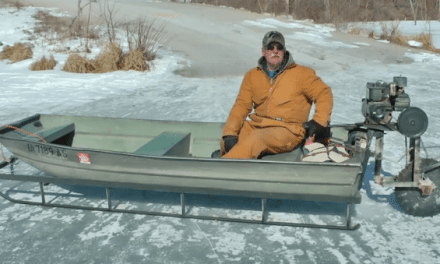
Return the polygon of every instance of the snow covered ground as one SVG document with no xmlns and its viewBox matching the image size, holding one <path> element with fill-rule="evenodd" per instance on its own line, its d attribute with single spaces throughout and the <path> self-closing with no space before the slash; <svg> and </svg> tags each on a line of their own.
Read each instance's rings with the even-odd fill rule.
<svg viewBox="0 0 440 264">
<path fill-rule="evenodd" d="M 256 225 L 133 215 L 45 208 L 14 204 L 0 198 L 0 258 L 2 263 L 297 263 L 440 263 L 440 240 L 437 235 L 440 231 L 440 216 L 429 218 L 416 218 L 402 214 L 393 202 L 392 191 L 371 184 L 373 164 L 370 163 L 363 191 L 363 203 L 354 207 L 354 222 L 362 224 L 358 231 L 339 231 Z M 192 56 L 163 47 L 150 72 L 117 72 L 102 74 L 82 74 L 68 73 L 60 70 L 68 54 L 53 54 L 59 63 L 53 71 L 33 72 L 28 70 L 31 59 L 12 64 L 0 60 L 0 124 L 6 124 L 37 113 L 118 117 L 169 120 L 224 121 L 234 101 L 244 73 L 236 67 L 235 74 L 203 75 L 203 71 L 193 77 L 176 74 L 195 62 Z M 265 31 L 273 29 L 283 32 L 289 49 L 298 63 L 315 68 L 318 75 L 333 89 L 334 103 L 332 123 L 348 123 L 364 120 L 361 111 L 361 100 L 365 95 L 365 83 L 380 80 L 391 82 L 393 76 L 408 76 L 407 92 L 411 97 L 411 104 L 425 110 L 430 122 L 423 141 L 430 157 L 440 157 L 440 127 L 438 97 L 440 56 L 413 48 L 403 48 L 369 39 L 343 35 L 332 28 L 307 22 L 268 17 L 252 19 L 225 7 L 222 11 L 225 16 L 234 13 L 234 19 L 224 24 L 215 22 L 219 32 L 231 32 L 221 36 L 231 49 L 252 48 L 256 50 L 252 63 L 256 64 L 261 39 Z M 0 9 L 0 40 L 5 46 L 27 39 L 24 29 L 31 30 L 34 22 L 31 16 L 38 8 L 29 7 L 20 11 L 10 8 Z M 394 133 L 385 135 L 384 174 L 396 174 L 404 165 L 404 138 Z M 275 208 L 290 211 L 312 209 L 325 216 L 303 216 L 304 221 L 320 222 L 326 220 L 334 221 L 340 210 L 331 204 L 315 203 L 307 204 L 283 201 L 282 205 L 270 204 Z M 125 200 L 128 207 L 139 206 L 139 197 L 147 197 L 148 206 L 160 210 L 172 210 L 175 197 L 171 194 L 143 192 L 124 193 L 122 190 L 118 197 Z M 192 30 L 198 31 L 202 39 L 211 32 L 218 8 L 196 6 L 200 12 L 199 16 L 192 15 Z M 251 215 L 255 202 L 248 206 L 239 198 L 223 198 L 220 207 L 239 204 L 246 208 L 244 216 Z M 51 53 L 51 47 L 35 43 L 34 58 Z M 97 189 L 72 190 L 80 197 L 98 198 Z M 37 174 L 37 170 L 20 163 L 15 170 L 20 173 Z M 17 184 L 3 181 L 0 186 L 3 191 Z M 194 202 L 201 204 L 209 198 L 195 195 Z M 225 60 L 217 67 L 226 67 L 235 61 Z M 18 192 L 15 196 L 29 199 L 29 194 Z M 182 20 L 190 6 L 180 9 Z M 50 186 L 52 192 L 66 192 L 62 189 Z M 247 45 L 241 37 L 256 42 Z M 64 44 L 74 47 L 79 43 L 71 42 Z M 164 8 L 172 8 L 173 4 L 164 4 Z M 151 3 L 156 9 L 162 3 Z M 286 217 L 285 213 L 276 212 L 281 217 Z M 226 213 L 232 214 L 233 210 L 226 209 Z"/>
</svg>

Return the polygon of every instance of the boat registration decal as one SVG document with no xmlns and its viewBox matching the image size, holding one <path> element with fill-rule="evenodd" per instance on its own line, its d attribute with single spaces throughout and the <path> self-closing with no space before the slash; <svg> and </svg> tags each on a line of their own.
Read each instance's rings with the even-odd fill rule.
<svg viewBox="0 0 440 264">
<path fill-rule="evenodd" d="M 28 150 L 29 152 L 39 154 L 60 158 L 67 159 L 68 156 L 66 150 L 62 149 L 55 148 L 50 146 L 46 146 L 37 144 L 27 144 Z"/>
<path fill-rule="evenodd" d="M 77 153 L 77 156 L 80 163 L 88 164 L 92 163 L 90 161 L 90 159 L 87 153 Z"/>
</svg>

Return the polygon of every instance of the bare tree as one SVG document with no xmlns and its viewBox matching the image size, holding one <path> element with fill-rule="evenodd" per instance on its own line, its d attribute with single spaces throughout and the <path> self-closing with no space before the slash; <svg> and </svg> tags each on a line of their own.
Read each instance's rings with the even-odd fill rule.
<svg viewBox="0 0 440 264">
<path fill-rule="evenodd" d="M 264 13 L 264 12 L 266 5 L 265 1 L 263 0 L 258 0 L 260 9 L 260 13 Z"/>
<path fill-rule="evenodd" d="M 77 35 L 80 35 L 81 29 L 81 17 L 83 9 L 89 6 L 89 17 L 90 15 L 90 7 L 92 3 L 96 3 L 98 1 L 96 0 L 88 0 L 87 3 L 82 6 L 81 5 L 81 4 L 83 0 L 78 0 L 77 5 L 77 16 L 72 20 L 71 27 L 73 26 L 75 22 L 77 23 L 76 32 Z M 86 26 L 88 27 L 88 25 Z M 88 30 L 88 28 L 86 29 Z M 90 19 L 89 20 L 90 22 Z"/>
<path fill-rule="evenodd" d="M 76 18 L 78 19 L 77 28 L 77 33 L 80 32 L 81 26 L 81 22 L 80 24 L 81 19 L 81 15 L 82 11 L 81 4 L 82 0 L 78 0 L 77 4 L 78 2 L 77 16 Z"/>
<path fill-rule="evenodd" d="M 417 0 L 409 0 L 410 4 L 414 19 L 415 24 L 415 26 L 417 22 L 416 18 L 416 14 L 415 9 L 413 4 L 414 3 L 412 2 Z M 417 6 L 417 2 L 416 3 L 416 8 Z"/>
<path fill-rule="evenodd" d="M 301 0 L 294 0 L 294 7 L 296 10 L 299 9 Z"/>
<path fill-rule="evenodd" d="M 267 13 L 268 9 L 276 0 L 259 0 L 260 4 L 260 12 L 263 13 Z"/>
<path fill-rule="evenodd" d="M 101 8 L 101 13 L 103 16 L 105 21 L 104 21 L 106 26 L 105 31 L 105 35 L 110 43 L 114 43 L 116 39 L 116 29 L 121 23 L 117 21 L 116 20 L 116 16 L 117 10 L 115 10 L 115 8 L 116 2 L 115 2 L 111 5 L 108 0 L 104 0 L 100 6 Z"/>
<path fill-rule="evenodd" d="M 424 3 L 424 14 L 422 14 L 422 18 L 426 19 L 425 20 L 425 21 L 429 21 L 429 18 L 427 4 L 427 0 L 425 0 Z"/>
<path fill-rule="evenodd" d="M 301 0 L 294 0 L 294 6 L 292 11 L 294 14 L 296 18 L 298 15 L 298 11 L 300 7 L 300 4 Z"/>
<path fill-rule="evenodd" d="M 89 51 L 88 43 L 89 39 L 89 27 L 90 23 L 91 9 L 91 3 L 95 3 L 98 1 L 96 0 L 89 0 L 88 4 L 89 6 L 89 11 L 87 25 L 86 42 L 86 50 Z"/>
<path fill-rule="evenodd" d="M 325 5 L 326 9 L 325 13 L 325 17 L 327 21 L 330 21 L 331 17 L 330 2 L 330 0 L 324 0 Z"/>
<path fill-rule="evenodd" d="M 157 28 L 153 27 L 154 21 L 150 23 L 144 18 L 139 18 L 136 20 L 125 23 L 125 31 L 129 50 L 138 50 L 142 52 L 145 60 L 149 61 L 155 58 L 160 42 L 164 36 L 164 32 L 165 24 Z"/>
</svg>

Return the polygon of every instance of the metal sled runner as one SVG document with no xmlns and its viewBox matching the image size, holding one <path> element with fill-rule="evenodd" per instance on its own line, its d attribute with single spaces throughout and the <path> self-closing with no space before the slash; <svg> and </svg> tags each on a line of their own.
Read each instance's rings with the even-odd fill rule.
<svg viewBox="0 0 440 264">
<path fill-rule="evenodd" d="M 154 212 L 154 211 L 118 209 L 118 205 L 114 205 L 112 201 L 111 188 L 131 188 L 135 189 L 144 188 L 151 188 L 148 186 L 144 186 L 125 184 L 116 184 L 113 182 L 100 182 L 85 180 L 79 180 L 65 179 L 43 176 L 9 175 L 1 174 L 0 178 L 4 180 L 8 180 L 32 182 L 38 182 L 40 186 L 40 190 L 39 194 L 41 198 L 41 202 L 18 200 L 9 196 L 8 192 L 0 193 L 3 198 L 15 203 L 53 207 L 98 211 L 113 212 L 162 216 L 208 220 L 236 222 L 273 225 L 290 226 L 317 228 L 337 229 L 346 230 L 354 230 L 359 228 L 359 224 L 353 226 L 351 223 L 351 204 L 347 204 L 345 220 L 345 224 L 341 225 L 326 225 L 302 223 L 280 222 L 272 221 L 268 220 L 266 198 L 261 198 L 261 216 L 260 220 L 252 219 L 247 219 L 201 215 L 190 214 L 185 203 L 185 193 L 180 193 L 180 199 L 181 213 Z M 56 203 L 52 201 L 47 201 L 44 186 L 50 183 L 67 184 L 78 184 L 105 187 L 106 195 L 106 207 L 97 207 L 74 205 Z"/>
</svg>

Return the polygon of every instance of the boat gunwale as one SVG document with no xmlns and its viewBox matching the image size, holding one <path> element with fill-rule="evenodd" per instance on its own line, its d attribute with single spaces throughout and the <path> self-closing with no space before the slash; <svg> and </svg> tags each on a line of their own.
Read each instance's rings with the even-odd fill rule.
<svg viewBox="0 0 440 264">
<path fill-rule="evenodd" d="M 139 157 L 152 159 L 169 160 L 186 160 L 201 161 L 216 162 L 257 163 L 278 163 L 282 164 L 303 165 L 311 165 L 326 166 L 333 167 L 331 166 L 342 167 L 361 167 L 362 163 L 360 160 L 355 163 L 347 163 L 325 162 L 314 162 L 292 161 L 271 160 L 255 159 L 232 159 L 218 158 L 196 157 L 162 156 L 158 156 L 142 154 L 137 154 L 129 152 L 116 151 L 95 149 L 89 148 L 81 148 L 50 143 L 44 142 L 36 142 L 26 139 L 17 138 L 5 136 L 0 133 L 0 138 L 11 140 L 20 141 L 25 143 L 29 143 L 52 146 L 54 147 L 68 149 L 73 151 L 84 152 L 93 152 L 111 154 L 118 155 Z"/>
</svg>

